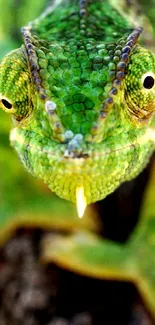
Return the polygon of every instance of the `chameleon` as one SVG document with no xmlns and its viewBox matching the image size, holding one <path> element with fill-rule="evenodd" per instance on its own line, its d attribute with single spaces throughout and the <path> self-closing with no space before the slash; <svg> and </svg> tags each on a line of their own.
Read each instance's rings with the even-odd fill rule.
<svg viewBox="0 0 155 325">
<path fill-rule="evenodd" d="M 140 39 L 144 32 L 141 26 L 136 26 L 118 9 L 110 1 L 58 0 L 52 3 L 43 14 L 21 30 L 24 43 L 21 47 L 8 53 L 0 62 L 0 107 L 12 116 L 14 128 L 11 132 L 10 139 L 21 160 L 30 173 L 44 181 L 52 191 L 65 200 L 76 202 L 78 189 L 82 189 L 87 204 L 103 199 L 122 183 L 136 177 L 146 165 L 154 149 L 155 136 L 154 129 L 155 89 L 154 85 L 155 75 L 155 54 L 140 45 Z M 145 299 L 150 310 L 154 313 L 155 290 L 154 283 L 154 273 L 150 260 L 154 261 L 154 221 L 153 186 L 152 184 L 147 205 L 141 220 L 128 242 L 122 246 L 116 243 L 104 240 L 92 232 L 92 227 L 86 224 L 81 231 L 79 222 L 75 222 L 79 231 L 67 236 L 56 236 L 54 241 L 49 238 L 43 243 L 43 259 L 47 262 L 51 261 L 68 269 L 87 275 L 102 279 L 119 279 L 135 283 Z M 30 222 L 32 216 L 32 223 L 38 225 L 39 221 L 32 215 L 21 222 Z M 45 217 L 48 226 L 55 227 L 57 215 L 51 221 Z M 146 255 L 145 266 L 142 262 Z M 92 251 L 96 252 L 93 258 Z"/>
</svg>

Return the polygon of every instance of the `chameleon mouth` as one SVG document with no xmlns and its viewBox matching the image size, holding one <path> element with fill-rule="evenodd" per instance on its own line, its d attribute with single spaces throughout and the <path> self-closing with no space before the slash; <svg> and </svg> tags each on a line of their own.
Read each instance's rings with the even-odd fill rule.
<svg viewBox="0 0 155 325">
<path fill-rule="evenodd" d="M 75 151 L 65 150 L 64 154 L 64 158 L 68 159 L 72 158 L 70 159 L 77 159 L 75 158 L 81 159 L 79 158 L 83 159 L 86 159 L 90 157 L 91 156 L 87 153 L 82 153 L 84 152 L 78 153 L 73 152 Z"/>
</svg>

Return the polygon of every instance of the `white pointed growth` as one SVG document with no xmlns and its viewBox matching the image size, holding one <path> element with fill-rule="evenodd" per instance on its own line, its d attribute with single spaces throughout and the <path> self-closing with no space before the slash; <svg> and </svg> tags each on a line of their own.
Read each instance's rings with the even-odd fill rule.
<svg viewBox="0 0 155 325">
<path fill-rule="evenodd" d="M 79 218 L 82 218 L 84 214 L 86 206 L 87 206 L 87 202 L 84 192 L 84 188 L 82 184 L 81 186 L 77 186 L 76 191 L 76 202 L 77 210 Z"/>
<path fill-rule="evenodd" d="M 45 106 L 45 108 L 48 114 L 49 112 L 49 114 L 52 113 L 56 108 L 56 103 L 55 103 L 51 101 L 46 101 Z"/>
</svg>

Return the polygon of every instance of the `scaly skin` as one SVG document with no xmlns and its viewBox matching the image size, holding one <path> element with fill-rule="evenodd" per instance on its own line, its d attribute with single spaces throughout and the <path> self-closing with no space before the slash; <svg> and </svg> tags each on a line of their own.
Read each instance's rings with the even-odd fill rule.
<svg viewBox="0 0 155 325">
<path fill-rule="evenodd" d="M 103 198 L 115 189 L 119 184 L 136 176 L 146 164 L 154 148 L 154 141 L 152 134 L 154 127 L 153 119 L 155 104 L 155 88 L 147 89 L 143 86 L 143 81 L 147 75 L 154 77 L 155 69 L 155 55 L 139 46 L 137 42 L 141 29 L 133 29 L 129 24 L 108 2 L 74 1 L 56 1 L 46 12 L 27 27 L 22 30 L 25 43 L 23 47 L 10 53 L 0 63 L 0 81 L 1 107 L 13 115 L 14 128 L 11 134 L 11 141 L 26 167 L 35 175 L 46 182 L 51 190 L 63 198 L 75 202 L 77 187 L 83 186 L 87 203 L 94 202 Z M 3 102 L 4 99 L 8 101 L 9 105 Z"/>
</svg>

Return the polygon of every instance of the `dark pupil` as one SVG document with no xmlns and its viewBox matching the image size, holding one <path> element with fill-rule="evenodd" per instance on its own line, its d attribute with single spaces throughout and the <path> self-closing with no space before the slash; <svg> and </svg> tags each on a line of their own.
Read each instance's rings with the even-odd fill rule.
<svg viewBox="0 0 155 325">
<path fill-rule="evenodd" d="M 150 89 L 154 86 L 154 82 L 155 82 L 153 77 L 151 76 L 147 76 L 144 80 L 143 85 L 146 89 Z"/>
<path fill-rule="evenodd" d="M 2 99 L 2 102 L 4 106 L 8 109 L 11 109 L 12 108 L 12 104 L 7 101 L 8 100 Z"/>
</svg>

